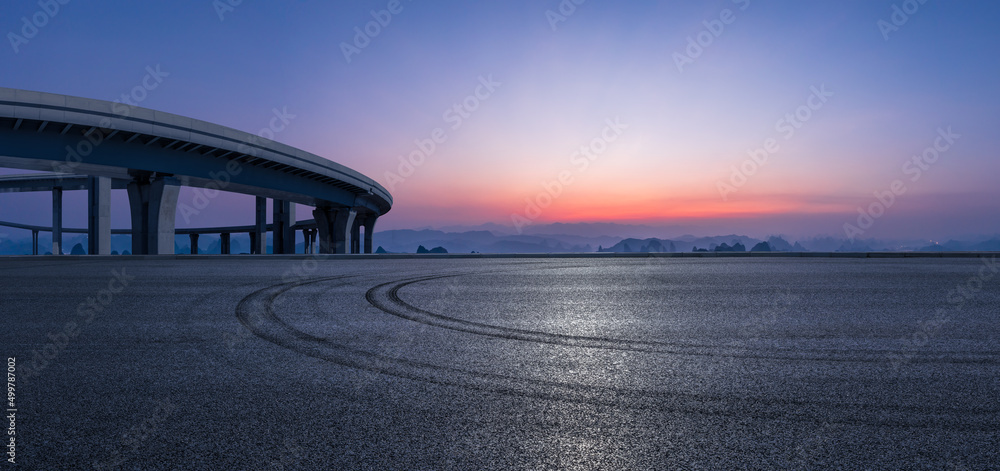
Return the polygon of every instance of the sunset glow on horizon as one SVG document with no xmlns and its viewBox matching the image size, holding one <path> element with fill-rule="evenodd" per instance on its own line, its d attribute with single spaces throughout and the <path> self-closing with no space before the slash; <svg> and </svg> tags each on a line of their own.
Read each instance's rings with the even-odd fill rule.
<svg viewBox="0 0 1000 471">
<path fill-rule="evenodd" d="M 1000 233 L 999 158 L 1000 90 L 994 84 L 1000 65 L 994 58 L 1000 35 L 991 23 L 1000 9 L 991 3 L 919 2 L 901 25 L 892 18 L 899 1 L 795 2 L 720 0 L 699 3 L 570 1 L 456 2 L 370 1 L 332 4 L 310 1 L 258 4 L 247 2 L 220 12 L 211 3 L 139 5 L 124 1 L 68 5 L 27 43 L 6 48 L 0 86 L 114 100 L 133 87 L 147 66 L 160 64 L 170 76 L 139 105 L 257 133 L 276 110 L 287 109 L 295 118 L 274 139 L 344 164 L 378 181 L 393 193 L 394 207 L 378 224 L 377 230 L 495 223 L 515 227 L 556 222 L 610 222 L 664 226 L 695 226 L 727 233 L 845 235 L 845 224 L 859 225 L 859 215 L 875 216 L 864 237 L 940 237 Z M 178 221 L 178 227 L 249 224 L 254 214 L 244 195 L 226 195 L 191 221 Z M 5 195 L 22 209 L 4 211 L 0 219 L 47 225 L 45 195 Z M 4 30 L 19 31 L 19 18 L 34 13 L 36 4 L 12 2 L 0 7 Z M 116 226 L 126 226 L 127 208 L 118 203 L 113 216 Z M 66 214 L 67 224 L 81 225 L 86 215 Z M 131 42 L 111 41 L 124 35 L 136 38 Z M 116 58 L 97 67 L 100 56 Z"/>
</svg>

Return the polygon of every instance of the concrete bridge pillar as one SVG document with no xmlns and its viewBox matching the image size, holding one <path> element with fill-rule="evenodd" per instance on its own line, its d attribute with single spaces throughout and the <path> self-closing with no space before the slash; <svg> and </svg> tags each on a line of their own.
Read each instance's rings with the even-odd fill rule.
<svg viewBox="0 0 1000 471">
<path fill-rule="evenodd" d="M 313 212 L 317 226 L 319 237 L 320 253 L 345 254 L 349 249 L 350 233 L 357 213 L 353 209 L 345 207 L 341 208 L 328 208 L 318 207 Z"/>
<path fill-rule="evenodd" d="M 52 255 L 62 255 L 62 216 L 63 188 L 57 187 L 52 189 Z"/>
<path fill-rule="evenodd" d="M 199 234 L 195 233 L 191 233 L 193 234 L 189 234 L 190 242 L 190 253 L 196 255 L 199 253 L 198 244 L 199 238 Z"/>
<path fill-rule="evenodd" d="M 251 245 L 250 254 L 266 254 L 266 197 L 256 197 L 255 214 L 255 229 L 251 234 Z"/>
<path fill-rule="evenodd" d="M 359 212 L 354 221 L 351 232 L 351 253 L 362 253 L 362 239 L 360 234 L 360 230 L 363 226 L 365 230 L 364 239 L 364 253 L 372 253 L 372 238 L 375 222 L 377 218 L 372 212 Z"/>
<path fill-rule="evenodd" d="M 294 203 L 275 199 L 273 202 L 272 223 L 273 227 L 273 254 L 295 254 L 295 232 L 292 228 L 296 221 Z"/>
<path fill-rule="evenodd" d="M 374 227 L 377 217 L 373 214 L 369 214 L 365 219 L 364 225 L 365 229 L 364 238 L 364 253 L 369 254 L 373 253 L 373 239 Z"/>
<path fill-rule="evenodd" d="M 355 218 L 351 227 L 350 242 L 350 253 L 354 254 L 358 254 L 361 252 L 360 241 L 360 229 L 364 222 L 365 216 L 359 214 Z"/>
<path fill-rule="evenodd" d="M 32 230 L 32 251 L 33 255 L 39 255 L 39 245 L 38 243 L 39 231 L 35 230 Z"/>
<path fill-rule="evenodd" d="M 111 253 L 110 195 L 112 182 L 109 177 L 90 177 L 88 192 L 88 253 L 106 255 Z"/>
<path fill-rule="evenodd" d="M 221 233 L 220 236 L 220 254 L 231 254 L 231 233 Z"/>
<path fill-rule="evenodd" d="M 316 229 L 303 229 L 303 236 L 305 242 L 304 253 L 309 254 L 315 254 Z"/>
<path fill-rule="evenodd" d="M 174 254 L 175 212 L 180 187 L 178 181 L 171 177 L 146 175 L 135 175 L 132 182 L 127 185 L 127 189 L 131 211 L 132 229 L 132 254 Z"/>
</svg>

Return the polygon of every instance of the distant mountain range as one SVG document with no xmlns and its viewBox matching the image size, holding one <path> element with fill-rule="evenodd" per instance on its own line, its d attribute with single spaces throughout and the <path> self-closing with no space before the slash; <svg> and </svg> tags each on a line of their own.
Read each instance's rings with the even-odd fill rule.
<svg viewBox="0 0 1000 471">
<path fill-rule="evenodd" d="M 739 245 L 745 250 L 760 250 L 763 242 L 770 251 L 803 252 L 811 251 L 832 252 L 925 251 L 1000 251 L 1000 236 L 984 237 L 968 242 L 952 241 L 939 245 L 926 240 L 911 240 L 849 239 L 830 237 L 817 237 L 792 241 L 782 236 L 771 236 L 761 239 L 740 235 L 705 236 L 685 235 L 667 238 L 651 237 L 587 236 L 578 234 L 590 232 L 597 226 L 602 230 L 624 231 L 629 228 L 611 224 L 593 225 L 583 228 L 570 224 L 553 224 L 519 236 L 506 231 L 478 230 L 451 232 L 443 230 L 395 230 L 376 232 L 374 236 L 375 244 L 392 253 L 413 253 L 420 244 L 426 247 L 440 246 L 452 253 L 539 253 L 600 252 L 691 252 L 697 248 L 713 251 L 725 244 L 730 248 Z M 562 234 L 554 231 L 562 228 L 576 234 Z"/>
<path fill-rule="evenodd" d="M 786 236 L 775 235 L 760 239 L 742 235 L 698 236 L 683 232 L 683 227 L 659 227 L 605 223 L 572 224 L 559 223 L 530 226 L 520 235 L 510 227 L 494 224 L 478 226 L 457 226 L 435 229 L 379 231 L 374 234 L 374 244 L 387 253 L 416 253 L 419 247 L 443 249 L 450 253 L 545 253 L 606 252 L 690 252 L 696 249 L 709 250 L 764 250 L 763 242 L 772 251 L 871 252 L 880 251 L 1000 251 L 1000 235 L 971 237 L 966 240 L 953 240 L 940 244 L 924 240 L 882 240 L 878 239 L 850 240 L 834 237 L 818 237 L 794 240 Z M 0 255 L 31 254 L 31 237 L 12 238 L 14 230 L 7 230 L 0 237 Z M 199 253 L 219 253 L 220 241 L 217 235 L 202 235 Z M 248 252 L 249 236 L 245 234 L 232 234 L 232 253 Z M 86 236 L 65 234 L 62 251 L 69 253 L 77 243 L 86 248 Z M 131 249 L 130 237 L 125 235 L 112 236 L 112 249 L 120 254 Z M 190 253 L 188 236 L 176 236 L 175 253 Z M 51 237 L 44 233 L 39 236 L 40 253 L 51 251 Z M 303 244 L 299 242 L 296 249 L 301 253 Z"/>
<path fill-rule="evenodd" d="M 923 247 L 918 250 L 925 251 L 1000 251 L 1000 238 L 995 237 L 989 240 L 977 242 L 967 242 L 951 240 L 943 244 L 936 244 Z"/>
<path fill-rule="evenodd" d="M 443 247 L 451 253 L 470 253 L 474 251 L 482 253 L 550 253 L 593 252 L 601 245 L 613 245 L 622 239 L 608 236 L 590 237 L 567 235 L 526 235 L 496 234 L 492 231 L 482 230 L 462 232 L 449 232 L 425 229 L 426 230 L 393 230 L 374 233 L 374 244 L 391 253 L 414 253 L 418 246 L 433 247 Z"/>
</svg>

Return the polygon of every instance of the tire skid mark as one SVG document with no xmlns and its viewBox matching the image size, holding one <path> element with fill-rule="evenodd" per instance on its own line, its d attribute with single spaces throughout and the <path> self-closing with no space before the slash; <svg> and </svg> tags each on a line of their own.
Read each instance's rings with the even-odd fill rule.
<svg viewBox="0 0 1000 471">
<path fill-rule="evenodd" d="M 298 287 L 351 279 L 361 275 L 343 275 L 317 278 L 269 286 L 249 294 L 238 303 L 236 314 L 239 321 L 258 337 L 281 347 L 309 356 L 347 367 L 425 383 L 462 388 L 489 393 L 570 403 L 638 409 L 650 409 L 670 413 L 690 413 L 711 416 L 773 420 L 790 420 L 815 424 L 835 423 L 870 427 L 952 429 L 956 430 L 991 431 L 998 411 L 906 406 L 885 406 L 782 399 L 746 398 L 629 389 L 541 380 L 464 369 L 383 355 L 338 344 L 328 339 L 298 330 L 280 319 L 273 310 L 273 303 L 280 296 Z M 979 419 L 971 422 L 946 420 L 953 414 Z M 433 277 L 456 276 L 452 273 Z"/>
<path fill-rule="evenodd" d="M 767 351 L 804 353 L 808 355 L 786 355 L 753 353 L 762 350 L 738 346 L 701 344 L 688 344 L 570 335 L 492 325 L 443 315 L 417 307 L 400 298 L 398 290 L 410 285 L 433 280 L 468 275 L 474 273 L 460 273 L 412 278 L 383 283 L 371 288 L 366 294 L 367 301 L 382 311 L 394 316 L 432 326 L 462 332 L 505 339 L 577 347 L 638 352 L 643 353 L 792 361 L 858 362 L 863 363 L 888 363 L 886 356 L 892 354 L 909 354 L 909 352 L 887 349 L 868 349 L 848 350 L 781 347 L 772 348 Z M 990 364 L 1000 364 L 997 352 L 953 352 L 931 351 L 918 353 L 909 361 L 913 363 Z M 720 350 L 730 350 L 732 353 L 721 353 Z M 945 355 L 964 355 L 957 358 Z"/>
</svg>

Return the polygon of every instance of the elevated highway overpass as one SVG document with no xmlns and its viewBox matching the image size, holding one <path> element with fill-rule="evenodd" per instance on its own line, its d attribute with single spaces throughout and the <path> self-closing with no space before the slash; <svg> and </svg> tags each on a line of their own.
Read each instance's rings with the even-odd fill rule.
<svg viewBox="0 0 1000 471">
<path fill-rule="evenodd" d="M 129 195 L 133 254 L 173 254 L 178 192 L 181 186 L 201 187 L 209 191 L 228 191 L 256 196 L 254 235 L 255 253 L 264 253 L 267 198 L 273 199 L 272 225 L 274 253 L 294 253 L 295 203 L 312 206 L 319 253 L 371 253 L 374 222 L 392 208 L 392 197 L 386 189 L 361 173 L 316 155 L 248 133 L 199 120 L 115 102 L 5 88 L 0 88 L 0 166 L 51 173 L 0 178 L 0 192 L 23 191 L 51 191 L 53 195 L 53 254 L 62 252 L 56 237 L 61 227 L 62 191 L 88 190 L 88 236 L 91 254 L 110 253 L 110 190 L 125 189 Z M 360 243 L 363 228 L 364 246 Z"/>
</svg>

